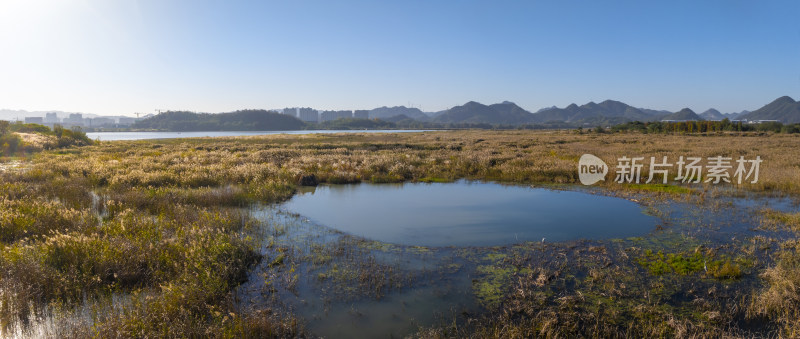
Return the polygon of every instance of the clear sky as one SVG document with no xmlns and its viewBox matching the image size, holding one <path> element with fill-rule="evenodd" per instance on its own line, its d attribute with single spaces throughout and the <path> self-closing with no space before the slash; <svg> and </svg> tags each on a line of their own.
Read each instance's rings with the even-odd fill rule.
<svg viewBox="0 0 800 339">
<path fill-rule="evenodd" d="M 784 94 L 800 100 L 800 1 L 506 1 L 353 1 L 53 0 L 0 0 L 0 109 L 57 110 L 104 114 L 127 114 L 165 109 L 216 112 L 248 108 L 272 108 L 309 106 L 320 109 L 370 109 L 378 106 L 411 105 L 433 112 L 472 100 L 490 104 L 508 99 L 531 111 L 547 106 L 615 99 L 635 106 L 676 111 L 686 106 L 700 112 L 712 106 L 724 112 L 756 109 Z"/>
</svg>

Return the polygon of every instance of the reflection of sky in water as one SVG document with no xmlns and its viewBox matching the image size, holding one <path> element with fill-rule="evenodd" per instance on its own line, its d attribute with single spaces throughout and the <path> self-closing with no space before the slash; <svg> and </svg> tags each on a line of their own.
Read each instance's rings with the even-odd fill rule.
<svg viewBox="0 0 800 339">
<path fill-rule="evenodd" d="M 543 237 L 550 241 L 560 241 L 584 238 L 595 239 L 625 237 L 644 234 L 653 229 L 657 219 L 644 215 L 637 204 L 626 200 L 577 192 L 561 191 L 485 183 L 458 182 L 442 184 L 417 183 L 400 185 L 372 185 L 368 184 L 320 186 L 313 193 L 297 195 L 284 205 L 287 209 L 305 216 L 319 223 L 353 234 L 386 242 L 430 246 L 499 245 L 525 241 L 540 241 Z"/>
</svg>

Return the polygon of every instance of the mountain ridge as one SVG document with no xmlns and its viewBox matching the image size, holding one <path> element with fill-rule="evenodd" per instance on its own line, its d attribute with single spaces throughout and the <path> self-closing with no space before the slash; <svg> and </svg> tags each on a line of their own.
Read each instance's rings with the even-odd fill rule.
<svg viewBox="0 0 800 339">
<path fill-rule="evenodd" d="M 213 114 L 209 113 L 197 113 L 185 111 L 171 111 L 163 112 L 150 118 L 138 121 L 132 126 L 135 128 L 164 130 L 177 131 L 260 131 L 283 130 L 295 130 L 304 128 L 304 123 L 295 117 L 288 115 L 266 110 L 240 110 L 235 112 Z"/>
<path fill-rule="evenodd" d="M 752 120 L 776 120 L 783 123 L 800 123 L 800 102 L 796 101 L 788 96 L 783 96 L 758 109 L 740 116 L 739 119 Z"/>
<path fill-rule="evenodd" d="M 527 111 L 513 103 L 507 102 L 489 105 L 485 105 L 474 101 L 470 101 L 462 105 L 453 107 L 433 117 L 432 121 L 442 123 L 481 123 L 504 124 L 524 124 L 533 122 L 532 113 Z"/>
<path fill-rule="evenodd" d="M 376 108 L 369 111 L 369 117 L 374 119 L 375 118 L 386 120 L 386 119 L 401 115 L 420 121 L 426 121 L 430 119 L 429 115 L 421 111 L 420 109 L 412 107 L 411 108 L 404 106 L 395 106 L 391 107 L 384 106 Z"/>
<path fill-rule="evenodd" d="M 681 121 L 698 121 L 705 120 L 689 108 L 684 108 L 679 111 L 661 118 L 662 121 L 666 120 Z"/>
</svg>

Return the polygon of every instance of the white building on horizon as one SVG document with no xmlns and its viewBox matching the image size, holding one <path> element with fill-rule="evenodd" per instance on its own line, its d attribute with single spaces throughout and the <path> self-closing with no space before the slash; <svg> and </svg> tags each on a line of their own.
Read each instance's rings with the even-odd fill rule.
<svg viewBox="0 0 800 339">
<path fill-rule="evenodd" d="M 299 108 L 298 111 L 298 118 L 303 121 L 308 122 L 318 122 L 319 120 L 319 115 L 318 111 L 311 108 Z"/>
</svg>

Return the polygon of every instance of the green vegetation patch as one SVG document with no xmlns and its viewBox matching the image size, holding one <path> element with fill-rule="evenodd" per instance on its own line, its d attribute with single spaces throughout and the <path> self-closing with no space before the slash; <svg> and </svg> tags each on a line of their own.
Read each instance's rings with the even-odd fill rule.
<svg viewBox="0 0 800 339">
<path fill-rule="evenodd" d="M 492 310 L 497 309 L 504 298 L 510 285 L 511 278 L 518 270 L 511 266 L 482 265 L 477 267 L 476 272 L 478 275 L 478 279 L 473 280 L 473 291 L 480 305 L 487 309 Z"/>
<path fill-rule="evenodd" d="M 430 177 L 426 177 L 419 179 L 420 182 L 433 183 L 448 183 L 453 181 L 452 179 L 439 177 L 432 177 L 428 176 Z"/>
<path fill-rule="evenodd" d="M 679 194 L 686 194 L 694 192 L 692 189 L 686 187 L 674 185 L 664 184 L 630 184 L 624 186 L 633 190 L 662 193 Z"/>
<path fill-rule="evenodd" d="M 739 263 L 730 259 L 725 257 L 715 260 L 712 256 L 706 255 L 699 251 L 692 253 L 669 253 L 665 254 L 661 251 L 655 252 L 649 249 L 645 251 L 643 256 L 638 259 L 638 263 L 650 273 L 654 275 L 674 274 L 681 275 L 690 275 L 702 272 L 710 276 L 721 280 L 728 279 L 739 279 L 742 275 L 742 269 Z M 747 261 L 739 261 L 743 263 Z"/>
</svg>

